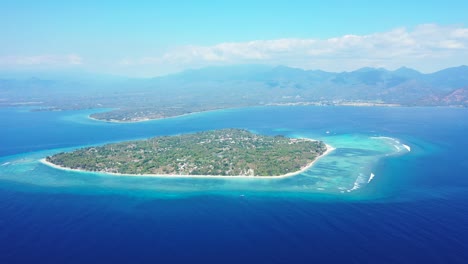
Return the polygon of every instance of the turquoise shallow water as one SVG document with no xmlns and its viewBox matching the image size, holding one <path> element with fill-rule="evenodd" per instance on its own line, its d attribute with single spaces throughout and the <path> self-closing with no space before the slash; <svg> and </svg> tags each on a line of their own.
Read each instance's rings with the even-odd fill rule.
<svg viewBox="0 0 468 264">
<path fill-rule="evenodd" d="M 323 140 L 335 149 L 329 154 L 319 159 L 313 167 L 303 173 L 291 177 L 274 179 L 248 178 L 183 178 L 179 177 L 169 178 L 165 177 L 123 176 L 108 175 L 101 173 L 92 173 L 60 170 L 46 166 L 38 161 L 49 155 L 64 151 L 69 151 L 79 147 L 53 149 L 9 156 L 0 158 L 0 179 L 47 187 L 114 189 L 124 190 L 128 192 L 135 191 L 137 195 L 145 191 L 145 196 L 149 193 L 154 196 L 169 196 L 205 194 L 244 195 L 248 194 L 265 195 L 332 194 L 340 196 L 354 192 L 364 187 L 375 178 L 374 167 L 378 161 L 391 156 L 395 157 L 409 153 L 410 149 L 395 138 L 360 134 L 343 134 L 339 135 L 327 129 L 324 136 L 312 130 L 299 132 L 279 128 L 267 132 L 274 134 L 285 134 L 292 137 L 305 137 Z M 66 122 L 77 124 L 84 126 L 103 125 L 115 126 L 115 124 L 107 123 L 99 124 L 95 121 L 87 118 L 88 112 L 65 115 L 59 118 Z M 155 128 L 161 122 L 179 121 L 176 118 L 167 120 L 151 122 Z M 219 115 L 218 111 L 197 115 L 202 118 L 212 115 Z M 119 124 L 124 126 L 128 125 L 138 127 L 139 124 Z"/>
<path fill-rule="evenodd" d="M 94 111 L 56 112 L 28 112 L 26 108 L 0 109 L 0 263 L 188 263 L 430 263 L 466 263 L 468 248 L 468 176 L 467 150 L 468 113 L 467 109 L 436 108 L 273 107 L 258 107 L 202 113 L 171 119 L 133 124 L 118 124 L 93 121 L 86 117 Z M 335 147 L 335 151 L 320 160 L 309 170 L 300 175 L 281 179 L 207 179 L 120 177 L 90 173 L 69 172 L 54 169 L 37 162 L 47 155 L 84 146 L 163 135 L 186 133 L 228 127 L 243 128 L 262 134 L 321 139 Z"/>
</svg>

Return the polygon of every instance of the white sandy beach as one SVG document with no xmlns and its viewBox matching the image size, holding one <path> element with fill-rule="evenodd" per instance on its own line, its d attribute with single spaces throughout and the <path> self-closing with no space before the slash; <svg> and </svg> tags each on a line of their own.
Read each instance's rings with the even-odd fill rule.
<svg viewBox="0 0 468 264">
<path fill-rule="evenodd" d="M 264 179 L 274 179 L 290 177 L 296 175 L 300 174 L 306 171 L 312 167 L 318 160 L 332 152 L 332 151 L 336 149 L 326 143 L 327 150 L 323 154 L 319 156 L 313 161 L 309 164 L 298 171 L 293 172 L 282 175 L 274 176 L 245 176 L 241 175 L 237 176 L 219 175 L 190 175 L 168 174 L 127 174 L 106 172 L 90 171 L 83 170 L 79 169 L 74 169 L 60 166 L 47 161 L 45 158 L 41 159 L 40 162 L 45 165 L 49 166 L 53 168 L 68 171 L 72 171 L 86 173 L 92 173 L 110 175 L 118 176 L 139 177 L 158 177 L 165 178 L 163 177 L 172 178 L 180 177 L 183 178 L 211 178 L 234 179 L 243 179 L 247 178 Z"/>
<path fill-rule="evenodd" d="M 201 113 L 212 112 L 216 111 L 230 109 L 234 109 L 232 108 L 223 108 L 221 109 L 215 109 L 203 111 L 197 111 L 178 115 L 162 117 L 158 118 L 143 118 L 136 120 L 132 120 L 124 121 L 113 119 L 108 120 L 100 119 L 95 118 L 88 114 L 88 118 L 95 121 L 105 122 L 112 123 L 137 123 L 150 121 L 161 120 L 170 119 L 187 116 L 196 114 Z"/>
<path fill-rule="evenodd" d="M 154 119 L 147 118 L 136 120 L 123 121 L 114 119 L 107 120 L 99 119 L 95 118 L 90 115 L 87 116 L 87 118 L 92 120 L 101 122 L 114 123 L 136 123 L 149 121 L 154 120 L 158 120 L 165 119 L 166 117 Z"/>
</svg>

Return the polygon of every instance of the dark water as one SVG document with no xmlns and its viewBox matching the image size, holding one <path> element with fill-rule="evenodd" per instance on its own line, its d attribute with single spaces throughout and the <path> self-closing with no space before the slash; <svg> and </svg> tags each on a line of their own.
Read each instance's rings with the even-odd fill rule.
<svg viewBox="0 0 468 264">
<path fill-rule="evenodd" d="M 269 107 L 221 111 L 154 122 L 134 124 L 110 124 L 91 121 L 83 117 L 89 112 L 52 112 L 32 113 L 15 109 L 1 109 L 0 156 L 28 157 L 30 152 L 166 134 L 173 134 L 225 127 L 240 127 L 267 134 L 309 135 L 324 139 L 350 134 L 395 137 L 412 147 L 410 153 L 381 159 L 371 166 L 376 178 L 353 194 L 281 196 L 262 193 L 242 196 L 223 193 L 201 192 L 188 196 L 159 197 L 139 190 L 97 186 L 97 180 L 84 180 L 77 188 L 50 184 L 35 184 L 47 168 L 40 167 L 31 171 L 26 182 L 6 174 L 20 171 L 19 176 L 29 174 L 21 165 L 6 165 L 0 168 L 0 263 L 288 263 L 468 263 L 468 168 L 467 151 L 468 111 L 464 109 L 436 108 L 363 108 L 341 107 Z"/>
</svg>

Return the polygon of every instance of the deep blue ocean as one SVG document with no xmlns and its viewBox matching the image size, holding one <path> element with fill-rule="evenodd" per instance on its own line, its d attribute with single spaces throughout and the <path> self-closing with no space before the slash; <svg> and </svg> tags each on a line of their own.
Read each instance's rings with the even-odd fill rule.
<svg viewBox="0 0 468 264">
<path fill-rule="evenodd" d="M 285 107 L 260 107 L 214 111 L 155 121 L 128 124 L 106 123 L 92 120 L 86 117 L 95 110 L 55 112 L 31 112 L 26 108 L 0 108 L 0 263 L 314 263 L 468 263 L 468 109 L 448 108 L 342 107 L 289 106 Z M 285 179 L 176 179 L 115 176 L 57 170 L 38 162 L 47 155 L 84 146 L 118 141 L 201 131 L 228 127 L 248 129 L 256 133 L 321 139 L 336 148 L 305 173 Z"/>
</svg>

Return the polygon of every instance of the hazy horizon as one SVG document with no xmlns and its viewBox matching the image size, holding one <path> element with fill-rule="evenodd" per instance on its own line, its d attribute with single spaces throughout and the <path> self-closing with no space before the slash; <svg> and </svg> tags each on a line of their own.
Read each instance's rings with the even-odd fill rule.
<svg viewBox="0 0 468 264">
<path fill-rule="evenodd" d="M 92 71 L 80 68 L 68 69 L 61 69 L 53 70 L 55 69 L 34 70 L 30 69 L 26 70 L 0 70 L 0 78 L 9 78 L 13 79 L 18 78 L 40 78 L 43 76 L 50 78 L 62 76 L 74 76 L 77 74 L 82 74 L 82 76 L 86 77 L 86 75 L 100 77 L 131 79 L 148 79 L 180 74 L 187 72 L 209 69 L 235 68 L 250 67 L 262 67 L 274 69 L 280 67 L 285 67 L 293 69 L 297 69 L 307 71 L 322 71 L 332 73 L 349 73 L 358 71 L 366 68 L 380 70 L 380 69 L 392 72 L 401 69 L 405 69 L 414 70 L 422 74 L 431 74 L 451 68 L 468 67 L 468 64 L 455 65 L 444 68 L 436 69 L 433 71 L 426 72 L 415 68 L 409 67 L 403 65 L 395 68 L 375 67 L 365 66 L 349 70 L 337 71 L 329 71 L 317 68 L 318 69 L 307 69 L 298 67 L 294 67 L 280 64 L 276 65 L 262 64 L 231 64 L 230 65 L 208 66 L 187 68 L 172 72 L 159 75 L 147 76 L 131 76 L 131 75 L 108 73 L 96 71 Z"/>
</svg>

